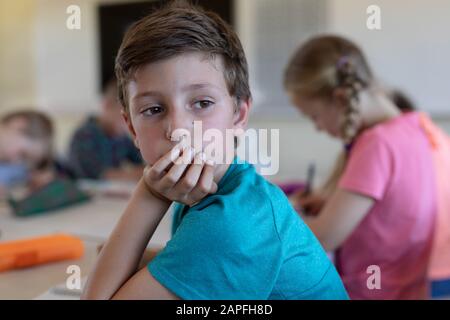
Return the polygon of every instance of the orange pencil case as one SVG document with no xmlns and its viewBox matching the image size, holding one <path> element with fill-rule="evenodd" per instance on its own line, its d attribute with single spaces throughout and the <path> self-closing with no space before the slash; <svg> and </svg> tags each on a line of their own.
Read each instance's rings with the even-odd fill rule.
<svg viewBox="0 0 450 320">
<path fill-rule="evenodd" d="M 20 240 L 3 242 L 0 242 L 0 272 L 13 269 L 27 267 L 56 261 L 74 259 L 80 258 L 84 252 L 84 246 L 82 240 L 76 237 L 63 234 L 57 234 L 48 236 Z"/>
</svg>

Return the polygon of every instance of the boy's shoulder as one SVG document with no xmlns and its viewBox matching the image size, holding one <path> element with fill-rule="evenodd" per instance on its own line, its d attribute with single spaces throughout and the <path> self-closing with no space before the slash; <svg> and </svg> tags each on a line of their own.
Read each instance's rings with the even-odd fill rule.
<svg viewBox="0 0 450 320">
<path fill-rule="evenodd" d="M 245 161 L 239 160 L 235 160 L 219 183 L 217 192 L 209 197 L 212 202 L 217 201 L 224 202 L 225 207 L 231 206 L 232 207 L 238 206 L 243 209 L 248 208 L 256 209 L 260 206 L 268 206 L 272 207 L 273 203 L 285 200 L 284 193 L 278 187 L 274 185 L 264 177 L 258 173 L 253 165 Z"/>
<path fill-rule="evenodd" d="M 178 217 L 174 219 L 174 222 L 181 222 L 181 219 L 186 215 L 193 212 L 201 214 L 200 219 L 212 219 L 222 224 L 230 223 L 234 226 L 234 230 L 239 229 L 239 225 L 243 230 L 251 227 L 261 227 L 260 221 L 264 218 L 266 227 L 275 228 L 278 220 L 286 216 L 292 216 L 292 209 L 287 198 L 280 189 L 258 173 L 253 165 L 246 162 L 241 163 L 233 163 L 219 183 L 218 191 L 214 194 L 208 196 L 197 204 L 189 208 L 182 206 L 176 210 Z"/>
</svg>

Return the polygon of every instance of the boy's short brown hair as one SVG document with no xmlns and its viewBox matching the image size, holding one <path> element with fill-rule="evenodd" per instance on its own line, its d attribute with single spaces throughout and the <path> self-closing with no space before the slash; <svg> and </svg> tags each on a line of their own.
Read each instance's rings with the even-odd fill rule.
<svg viewBox="0 0 450 320">
<path fill-rule="evenodd" d="M 212 57 L 221 56 L 224 63 L 224 76 L 230 95 L 234 97 L 239 101 L 248 101 L 251 97 L 248 76 L 248 67 L 243 48 L 238 37 L 231 27 L 216 14 L 190 4 L 185 1 L 175 1 L 150 14 L 132 25 L 126 33 L 117 55 L 115 68 L 118 85 L 119 99 L 125 110 L 129 113 L 127 86 L 132 79 L 137 69 L 146 64 L 152 63 L 173 57 L 180 54 L 191 52 L 202 52 Z"/>
</svg>

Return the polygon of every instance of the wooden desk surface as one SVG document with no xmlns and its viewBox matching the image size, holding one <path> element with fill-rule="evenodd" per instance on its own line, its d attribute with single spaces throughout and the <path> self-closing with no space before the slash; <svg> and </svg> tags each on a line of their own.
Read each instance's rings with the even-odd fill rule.
<svg viewBox="0 0 450 320">
<path fill-rule="evenodd" d="M 55 285 L 65 282 L 69 275 L 66 271 L 69 265 L 78 265 L 81 269 L 81 277 L 87 276 L 95 262 L 97 254 L 96 247 L 106 240 L 126 207 L 127 201 L 123 199 L 119 199 L 103 197 L 96 197 L 90 202 L 55 212 L 33 217 L 21 218 L 12 215 L 6 206 L 0 204 L 0 241 L 6 241 L 46 235 L 54 233 L 66 233 L 81 237 L 85 244 L 85 255 L 79 260 L 57 262 L 19 270 L 0 272 L 0 299 L 33 299 Z M 149 247 L 163 246 L 170 239 L 171 215 L 169 212 L 163 219 L 150 242 Z"/>
</svg>

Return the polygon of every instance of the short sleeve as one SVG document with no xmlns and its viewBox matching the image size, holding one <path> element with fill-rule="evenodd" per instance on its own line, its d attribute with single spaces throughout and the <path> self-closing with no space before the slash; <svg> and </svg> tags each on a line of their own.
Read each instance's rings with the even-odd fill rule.
<svg viewBox="0 0 450 320">
<path fill-rule="evenodd" d="M 149 272 L 164 286 L 182 299 L 215 299 L 219 300 L 238 299 L 267 299 L 271 292 L 281 265 L 282 255 L 280 242 L 265 238 L 264 232 L 258 233 L 256 223 L 253 219 L 237 219 L 233 220 L 223 212 L 224 208 L 223 203 L 213 203 L 200 210 L 194 210 L 195 206 L 188 210 L 171 239 L 163 250 L 148 265 Z M 237 210 L 233 215 L 241 214 Z"/>
<path fill-rule="evenodd" d="M 393 155 L 386 142 L 375 132 L 370 133 L 362 136 L 356 143 L 351 151 L 348 162 L 338 184 L 340 188 L 367 196 L 380 201 L 384 196 L 389 184 L 393 169 Z"/>
</svg>

